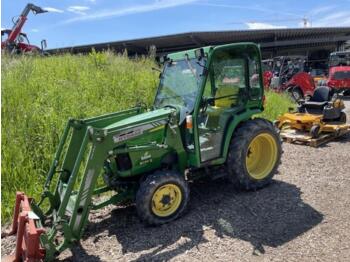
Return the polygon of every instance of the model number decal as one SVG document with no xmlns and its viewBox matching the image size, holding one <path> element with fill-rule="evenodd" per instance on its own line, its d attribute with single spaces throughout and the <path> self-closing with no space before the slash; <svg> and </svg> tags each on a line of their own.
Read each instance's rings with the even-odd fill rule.
<svg viewBox="0 0 350 262">
<path fill-rule="evenodd" d="M 125 133 L 120 134 L 113 136 L 113 141 L 116 143 L 123 141 L 124 141 L 131 138 L 142 134 L 143 133 L 141 128 L 137 129 L 135 129 Z"/>
<path fill-rule="evenodd" d="M 118 143 L 143 134 L 145 131 L 156 128 L 161 125 L 165 126 L 164 125 L 168 122 L 164 120 L 163 121 L 159 121 L 151 124 L 148 124 L 130 129 L 123 132 L 113 136 L 113 139 L 114 143 Z"/>
</svg>

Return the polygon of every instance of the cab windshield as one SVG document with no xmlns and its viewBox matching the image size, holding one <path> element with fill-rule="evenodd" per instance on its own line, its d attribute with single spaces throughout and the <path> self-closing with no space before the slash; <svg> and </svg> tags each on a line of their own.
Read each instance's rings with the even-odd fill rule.
<svg viewBox="0 0 350 262">
<path fill-rule="evenodd" d="M 181 106 L 185 107 L 187 112 L 191 112 L 193 110 L 195 101 L 197 96 L 200 84 L 205 63 L 205 59 L 201 59 L 200 61 L 196 58 L 192 59 L 187 59 L 176 61 L 171 61 L 166 63 L 165 67 L 160 79 L 160 82 L 154 105 L 155 108 L 159 108 L 163 107 L 167 105 L 174 105 Z"/>
</svg>

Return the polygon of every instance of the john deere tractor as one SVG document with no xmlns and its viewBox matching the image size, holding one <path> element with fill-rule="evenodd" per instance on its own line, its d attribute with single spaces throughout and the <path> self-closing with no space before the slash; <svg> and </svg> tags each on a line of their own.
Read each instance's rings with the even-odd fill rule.
<svg viewBox="0 0 350 262">
<path fill-rule="evenodd" d="M 215 178 L 224 176 L 240 189 L 255 190 L 265 186 L 271 181 L 280 163 L 281 151 L 280 139 L 273 126 L 268 120 L 252 117 L 264 110 L 264 94 L 260 51 L 258 46 L 252 43 L 241 43 L 217 46 L 213 46 L 179 52 L 162 57 L 160 61 L 163 65 L 158 88 L 152 107 L 139 106 L 123 111 L 82 120 L 76 119 L 69 119 L 46 179 L 41 201 L 35 202 L 19 191 L 17 194 L 12 233 L 17 233 L 17 243 L 15 259 L 44 260 L 53 260 L 55 256 L 81 238 L 88 220 L 89 211 L 99 209 L 110 204 L 119 204 L 134 201 L 140 219 L 151 225 L 158 225 L 169 222 L 181 216 L 185 210 L 189 200 L 189 184 L 204 176 Z M 108 191 L 104 198 L 92 198 Z M 98 187 L 103 180 L 105 186 Z"/>
</svg>

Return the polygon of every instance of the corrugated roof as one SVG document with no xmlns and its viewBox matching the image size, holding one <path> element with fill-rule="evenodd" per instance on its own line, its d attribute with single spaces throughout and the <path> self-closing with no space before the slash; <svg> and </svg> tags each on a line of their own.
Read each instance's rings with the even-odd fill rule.
<svg viewBox="0 0 350 262">
<path fill-rule="evenodd" d="M 109 49 L 122 52 L 127 49 L 129 54 L 147 54 L 150 46 L 155 46 L 158 53 L 166 53 L 204 46 L 230 43 L 235 42 L 245 42 L 249 41 L 261 44 L 261 48 L 266 48 L 282 46 L 313 45 L 324 45 L 337 42 L 344 42 L 350 39 L 350 27 L 329 27 L 325 28 L 301 28 L 279 29 L 247 30 L 224 31 L 192 32 L 161 36 L 111 42 L 93 44 L 76 46 L 47 50 L 52 53 L 63 52 L 82 53 L 89 52 L 93 48 L 97 51 Z"/>
</svg>

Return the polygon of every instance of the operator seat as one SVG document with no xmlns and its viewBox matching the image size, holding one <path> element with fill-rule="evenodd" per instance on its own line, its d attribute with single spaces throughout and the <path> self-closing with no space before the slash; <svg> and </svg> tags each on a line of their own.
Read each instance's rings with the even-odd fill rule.
<svg viewBox="0 0 350 262">
<path fill-rule="evenodd" d="M 225 126 L 226 116 L 225 111 L 236 106 L 238 101 L 239 87 L 237 86 L 233 86 L 229 84 L 220 84 L 217 89 L 215 95 L 215 105 L 208 108 L 207 112 L 208 116 L 207 127 L 219 127 L 223 128 Z"/>
<path fill-rule="evenodd" d="M 236 104 L 237 102 L 237 96 L 239 91 L 239 87 L 225 84 L 221 84 L 217 90 L 215 96 L 216 100 L 215 101 L 215 107 L 218 108 L 229 108 Z"/>
<path fill-rule="evenodd" d="M 332 91 L 329 87 L 325 86 L 321 86 L 321 87 L 316 88 L 312 97 L 308 100 L 304 102 L 299 106 L 298 111 L 302 113 L 306 113 L 305 112 L 313 114 L 323 114 L 323 110 L 324 108 L 332 98 Z"/>
</svg>

